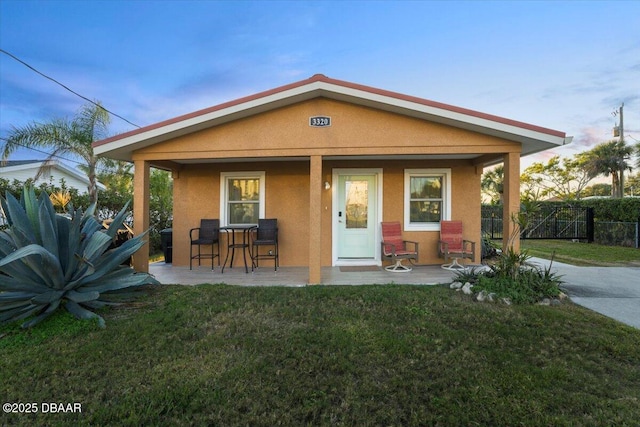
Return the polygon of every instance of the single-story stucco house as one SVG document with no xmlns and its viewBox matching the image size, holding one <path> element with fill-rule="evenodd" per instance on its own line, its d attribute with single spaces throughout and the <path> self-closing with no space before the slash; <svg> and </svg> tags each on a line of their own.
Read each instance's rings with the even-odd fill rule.
<svg viewBox="0 0 640 427">
<path fill-rule="evenodd" d="M 86 175 L 56 160 L 8 160 L 4 162 L 0 161 L 0 177 L 7 180 L 11 183 L 14 180 L 24 182 L 30 179 L 34 180 L 34 185 L 38 186 L 43 183 L 51 183 L 57 186 L 61 186 L 63 181 L 67 188 L 72 188 L 77 189 L 80 194 L 85 194 L 88 192 L 89 180 Z M 103 184 L 97 183 L 98 190 L 105 190 L 106 188 Z M 36 180 L 35 178 L 42 167 L 44 171 Z"/>
<path fill-rule="evenodd" d="M 454 219 L 463 221 L 465 238 L 481 242 L 481 176 L 485 165 L 505 162 L 504 218 L 508 218 L 519 209 L 520 157 L 568 143 L 572 140 L 562 132 L 410 96 L 330 78 L 317 74 L 310 78 L 112 137 L 94 144 L 95 154 L 135 163 L 134 222 L 136 234 L 149 227 L 149 166 L 173 171 L 173 266 L 189 265 L 189 229 L 198 226 L 202 218 L 219 218 L 222 226 L 236 222 L 254 223 L 259 218 L 278 218 L 280 266 L 308 266 L 310 283 L 322 283 L 321 267 L 354 264 L 381 264 L 381 221 L 401 221 L 404 238 L 420 242 L 420 264 L 441 264 L 437 249 L 441 220 Z M 148 246 L 144 246 L 134 261 L 134 268 L 148 272 Z M 239 202 L 248 214 L 243 218 L 233 218 Z M 510 220 L 504 223 L 505 236 L 511 229 Z M 475 262 L 481 261 L 478 250 Z"/>
</svg>

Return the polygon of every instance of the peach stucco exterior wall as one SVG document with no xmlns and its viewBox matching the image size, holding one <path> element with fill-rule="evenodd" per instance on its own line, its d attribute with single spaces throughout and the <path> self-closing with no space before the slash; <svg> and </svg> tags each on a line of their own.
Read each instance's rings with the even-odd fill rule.
<svg viewBox="0 0 640 427">
<path fill-rule="evenodd" d="M 177 266 L 188 265 L 189 243 L 188 237 L 190 228 L 197 227 L 201 218 L 220 218 L 220 173 L 224 172 L 254 170 L 265 171 L 266 211 L 265 217 L 278 218 L 280 237 L 280 265 L 285 266 L 307 266 L 309 258 L 309 199 L 308 195 L 309 181 L 309 163 L 302 161 L 289 162 L 269 162 L 245 164 L 213 164 L 186 166 L 174 181 L 173 263 Z M 480 242 L 480 177 L 475 168 L 464 161 L 357 161 L 328 161 L 323 164 L 323 176 L 330 177 L 333 168 L 381 168 L 383 176 L 383 221 L 404 221 L 404 168 L 450 167 L 452 171 L 452 218 L 463 220 L 467 238 Z M 322 190 L 321 211 L 322 234 L 321 239 L 321 264 L 329 267 L 332 263 L 332 190 Z M 404 232 L 407 239 L 419 241 L 421 249 L 420 263 L 429 264 L 439 263 L 436 246 L 439 232 Z M 222 251 L 225 256 L 224 241 Z"/>
<path fill-rule="evenodd" d="M 254 116 L 230 122 L 196 132 L 138 150 L 133 157 L 160 160 L 201 159 L 290 156 L 329 155 L 379 155 L 471 153 L 475 154 L 498 153 L 519 149 L 517 145 L 497 138 L 401 115 L 326 99 L 317 99 L 270 111 Z M 309 127 L 309 117 L 316 115 L 331 116 L 332 126 L 324 128 Z"/>
<path fill-rule="evenodd" d="M 310 156 L 322 156 L 322 181 L 331 177 L 333 168 L 381 168 L 383 172 L 383 208 L 382 217 L 383 221 L 404 220 L 404 169 L 435 168 L 452 168 L 452 219 L 460 219 L 464 222 L 465 238 L 478 242 L 476 263 L 480 261 L 480 182 L 482 167 L 475 165 L 472 160 L 385 160 L 384 155 L 474 154 L 479 155 L 520 152 L 520 145 L 500 139 L 405 116 L 331 100 L 320 98 L 219 125 L 150 146 L 134 153 L 133 160 L 162 161 L 191 160 L 188 164 L 175 163 L 174 186 L 173 264 L 179 266 L 189 265 L 189 229 L 198 226 L 200 218 L 220 218 L 220 173 L 235 171 L 265 171 L 266 217 L 278 218 L 280 233 L 280 266 L 309 266 L 309 230 L 310 206 Z M 321 265 L 332 265 L 332 190 L 322 190 L 320 198 L 321 246 Z M 405 232 L 406 238 L 420 242 L 420 264 L 435 264 L 443 262 L 437 256 L 438 232 Z M 330 116 L 333 124 L 327 128 L 313 128 L 308 125 L 309 117 L 315 115 Z M 325 156 L 347 156 L 370 155 L 380 156 L 378 160 L 331 160 Z"/>
<path fill-rule="evenodd" d="M 266 162 L 264 163 L 251 163 L 249 168 L 244 164 L 206 164 L 189 166 L 182 170 L 174 181 L 173 259 L 174 265 L 189 265 L 189 230 L 194 227 L 198 227 L 201 218 L 220 218 L 220 173 L 239 171 L 265 171 L 265 218 L 277 218 L 280 231 L 281 266 L 306 265 L 308 261 L 308 228 L 309 218 L 308 181 L 308 162 Z M 222 255 L 226 254 L 223 239 L 222 246 Z"/>
</svg>

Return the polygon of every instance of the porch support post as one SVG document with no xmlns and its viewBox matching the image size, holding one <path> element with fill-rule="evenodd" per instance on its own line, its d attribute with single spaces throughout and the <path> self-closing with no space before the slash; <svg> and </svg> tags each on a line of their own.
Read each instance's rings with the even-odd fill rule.
<svg viewBox="0 0 640 427">
<path fill-rule="evenodd" d="M 520 211 L 520 152 L 511 152 L 504 155 L 504 184 L 503 219 L 503 250 L 506 251 L 510 246 L 515 252 L 520 252 L 520 240 L 519 235 L 510 238 L 515 229 L 515 223 L 512 218 Z"/>
<path fill-rule="evenodd" d="M 150 166 L 148 161 L 140 160 L 135 160 L 134 163 L 134 210 L 133 214 L 134 222 L 134 233 L 136 236 L 141 234 L 149 228 L 149 205 L 150 193 L 149 188 Z M 145 236 L 145 243 L 133 256 L 133 268 L 139 272 L 149 272 L 149 241 L 148 236 Z"/>
<path fill-rule="evenodd" d="M 309 207 L 309 277 L 308 284 L 317 284 L 321 283 L 321 238 L 322 234 L 321 221 L 322 174 L 322 156 L 316 155 L 310 157 L 310 170 Z"/>
</svg>

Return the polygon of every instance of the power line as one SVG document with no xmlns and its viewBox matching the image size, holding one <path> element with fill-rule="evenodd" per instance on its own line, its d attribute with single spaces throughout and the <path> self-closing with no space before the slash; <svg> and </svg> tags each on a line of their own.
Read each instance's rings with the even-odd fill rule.
<svg viewBox="0 0 640 427">
<path fill-rule="evenodd" d="M 27 145 L 14 142 L 14 144 L 27 149 L 43 154 L 47 155 L 49 157 L 54 157 L 67 161 L 79 164 L 83 164 L 85 163 L 79 161 L 70 159 L 59 155 L 55 155 L 51 153 L 28 146 Z M 7 141 L 7 138 L 0 138 L 0 140 Z"/>
<path fill-rule="evenodd" d="M 25 145 L 19 143 L 15 143 L 15 144 L 27 149 L 43 154 L 47 155 L 49 158 L 54 157 L 59 159 L 77 164 L 86 166 L 86 163 L 81 161 L 75 160 L 59 155 L 57 155 Z M 107 167 L 96 166 L 96 172 L 112 172 L 112 169 Z M 6 138 L 0 138 L 0 140 L 6 141 Z M 2 161 L 0 161 L 0 166 L 2 166 Z"/>
<path fill-rule="evenodd" d="M 108 113 L 140 129 L 140 126 L 113 112 L 92 100 L 86 97 L 71 89 L 65 85 L 53 78 L 41 72 L 35 68 L 19 58 L 3 49 L 0 48 L 0 52 L 5 54 L 38 74 L 47 79 L 57 84 L 73 94 L 95 105 L 104 110 Z"/>
</svg>

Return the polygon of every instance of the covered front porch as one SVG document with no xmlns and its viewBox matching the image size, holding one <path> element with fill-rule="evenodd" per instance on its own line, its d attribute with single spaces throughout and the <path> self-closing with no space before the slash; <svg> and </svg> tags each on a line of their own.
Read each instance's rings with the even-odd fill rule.
<svg viewBox="0 0 640 427">
<path fill-rule="evenodd" d="M 219 219 L 222 226 L 255 222 L 259 218 L 278 219 L 280 266 L 294 272 L 291 284 L 360 283 L 442 283 L 440 266 L 433 267 L 435 277 L 419 273 L 420 268 L 403 277 L 376 271 L 345 272 L 337 266 L 355 259 L 380 265 L 378 225 L 384 221 L 401 221 L 404 239 L 420 242 L 420 265 L 438 264 L 437 244 L 441 220 L 462 220 L 467 239 L 480 243 L 480 183 L 484 166 L 504 163 L 504 186 L 503 235 L 508 237 L 514 229 L 514 216 L 519 210 L 520 157 L 567 143 L 572 139 L 559 131 L 423 99 L 317 75 L 311 78 L 164 121 L 95 143 L 95 154 L 135 163 L 133 228 L 136 235 L 149 229 L 150 167 L 171 170 L 173 178 L 173 264 L 168 271 L 188 274 L 189 231 L 203 219 Z M 276 272 L 272 282 L 273 271 L 234 278 L 241 284 L 260 276 L 262 283 L 282 284 L 285 270 Z M 145 245 L 133 256 L 134 269 L 154 273 L 149 263 L 149 245 Z M 368 203 L 345 203 L 346 186 L 353 182 Z M 209 270 L 201 277 L 195 276 L 188 282 L 231 282 L 232 275 L 218 276 Z M 367 212 L 366 233 L 354 237 L 350 229 L 365 229 L 364 222 L 349 222 L 348 212 Z M 232 206 L 252 211 L 251 221 L 229 219 Z M 232 181 L 254 182 L 252 192 L 238 193 Z M 517 251 L 519 242 L 505 240 L 502 245 L 512 244 Z M 434 191 L 427 191 L 426 182 L 434 182 Z M 161 282 L 180 282 L 176 275 Z M 347 210 L 355 205 L 362 205 L 363 210 Z M 373 253 L 355 250 L 372 247 Z M 478 252 L 473 262 L 480 263 Z"/>
<path fill-rule="evenodd" d="M 162 262 L 149 263 L 149 273 L 163 284 L 175 284 L 188 285 L 225 283 L 230 285 L 247 286 L 282 286 L 297 287 L 309 285 L 309 267 L 281 267 L 276 271 L 268 267 L 262 267 L 246 274 L 243 266 L 235 266 L 231 269 L 226 268 L 223 274 L 218 266 L 213 270 L 203 265 L 189 270 L 188 266 L 182 267 Z M 384 284 L 431 285 L 450 283 L 455 275 L 454 272 L 442 269 L 439 265 L 430 265 L 426 266 L 414 266 L 412 271 L 407 273 L 391 273 L 380 267 L 321 267 L 322 285 L 351 285 Z"/>
</svg>

